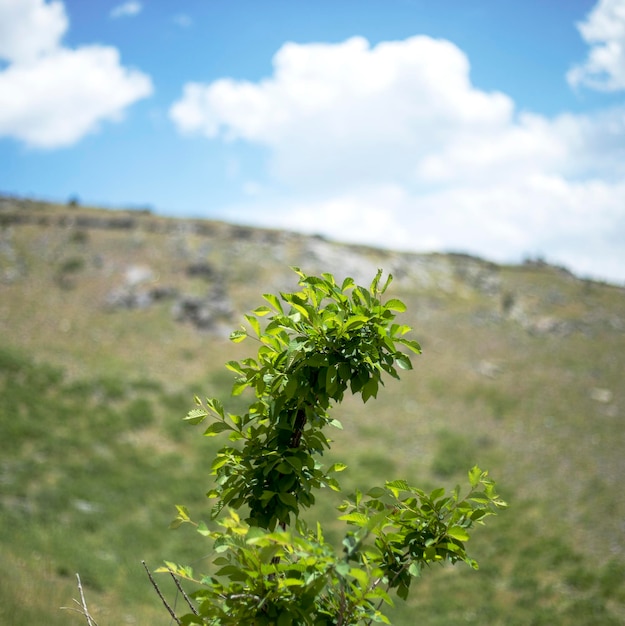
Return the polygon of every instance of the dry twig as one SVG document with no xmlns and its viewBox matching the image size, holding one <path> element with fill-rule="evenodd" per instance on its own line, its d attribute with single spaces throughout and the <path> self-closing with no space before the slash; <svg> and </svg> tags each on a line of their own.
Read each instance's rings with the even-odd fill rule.
<svg viewBox="0 0 625 626">
<path fill-rule="evenodd" d="M 177 617 L 175 613 L 165 599 L 160 590 L 158 586 L 154 580 L 145 562 L 146 561 L 142 561 L 143 566 L 146 571 L 150 581 L 155 590 L 174 621 L 180 626 L 181 626 L 181 621 Z"/>
<path fill-rule="evenodd" d="M 67 607 L 61 607 L 61 609 L 73 611 L 78 613 L 82 615 L 86 618 L 88 626 L 98 626 L 97 624 L 90 614 L 87 606 L 81 582 L 79 574 L 76 574 L 77 580 L 77 584 L 81 600 L 80 602 L 75 599 L 72 600 L 81 608 Z"/>
<path fill-rule="evenodd" d="M 178 580 L 171 571 L 170 574 L 178 590 L 179 590 L 187 604 L 190 608 L 193 613 L 198 617 L 199 613 L 184 590 L 180 584 L 179 580 Z"/>
</svg>

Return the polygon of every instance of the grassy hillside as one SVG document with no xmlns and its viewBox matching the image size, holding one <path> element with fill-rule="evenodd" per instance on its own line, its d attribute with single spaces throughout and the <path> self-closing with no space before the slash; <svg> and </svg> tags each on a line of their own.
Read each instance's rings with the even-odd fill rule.
<svg viewBox="0 0 625 626">
<path fill-rule="evenodd" d="M 292 264 L 310 272 L 330 271 L 368 284 L 379 266 L 396 277 L 390 291 L 409 305 L 403 321 L 412 326 L 425 351 L 401 382 L 390 381 L 376 403 L 347 402 L 336 410 L 346 429 L 337 434 L 333 456 L 350 464 L 341 481 L 347 488 L 403 476 L 422 486 L 455 485 L 475 462 L 490 470 L 511 507 L 472 538 L 474 554 L 483 567 L 476 573 L 465 567 L 434 569 L 418 583 L 409 606 L 398 601 L 394 624 L 621 624 L 625 622 L 624 451 L 625 289 L 577 279 L 566 271 L 537 262 L 506 268 L 461 255 L 417 255 L 336 244 L 322 239 L 197 220 L 172 220 L 144 213 L 61 206 L 0 197 L 0 559 L 0 624 L 28 624 L 44 619 L 51 624 L 81 624 L 81 616 L 58 609 L 76 598 L 75 572 L 81 573 L 90 605 L 99 624 L 168 624 L 168 618 L 143 573 L 141 559 L 155 568 L 163 559 L 200 564 L 207 546 L 189 530 L 168 531 L 174 503 L 185 503 L 197 517 L 203 516 L 212 442 L 180 422 L 195 394 L 227 396 L 230 379 L 222 363 L 249 353 L 247 343 L 231 344 L 226 337 L 247 310 L 260 304 L 261 294 L 295 286 Z M 331 520 L 334 502 L 329 498 L 312 515 Z"/>
</svg>

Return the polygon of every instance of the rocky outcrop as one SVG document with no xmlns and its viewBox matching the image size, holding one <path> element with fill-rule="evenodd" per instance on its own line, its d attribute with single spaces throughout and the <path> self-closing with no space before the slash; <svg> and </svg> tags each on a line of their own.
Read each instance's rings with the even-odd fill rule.
<svg viewBox="0 0 625 626">
<path fill-rule="evenodd" d="M 172 308 L 172 312 L 176 321 L 190 323 L 199 329 L 216 331 L 221 323 L 230 321 L 234 314 L 232 305 L 223 286 L 216 283 L 205 297 L 183 295 L 177 298 Z"/>
<path fill-rule="evenodd" d="M 171 311 L 175 320 L 182 323 L 190 323 L 199 329 L 212 331 L 216 330 L 221 323 L 230 321 L 234 313 L 234 308 L 227 294 L 225 283 L 212 266 L 206 262 L 197 262 L 189 265 L 186 270 L 188 276 L 202 279 L 210 283 L 208 291 L 204 296 L 193 295 L 182 293 L 175 287 L 155 284 L 155 276 L 151 268 L 144 266 L 129 266 L 124 273 L 123 283 L 110 291 L 106 296 L 104 305 L 110 311 L 125 309 L 144 309 L 164 301 L 172 301 Z"/>
<path fill-rule="evenodd" d="M 105 210 L 85 207 L 77 203 L 68 206 L 0 195 L 0 284 L 11 285 L 26 278 L 35 257 L 45 258 L 48 267 L 56 268 L 56 285 L 67 290 L 100 281 L 97 291 L 104 294 L 104 305 L 108 310 L 143 309 L 169 301 L 174 319 L 208 331 L 245 312 L 241 294 L 258 276 L 267 291 L 290 290 L 295 280 L 288 266 L 297 266 L 307 273 L 331 272 L 340 281 L 348 275 L 360 284 L 368 284 L 379 268 L 394 275 L 395 287 L 414 298 L 413 313 L 423 320 L 436 315 L 443 308 L 465 302 L 468 321 L 477 325 L 515 323 L 533 335 L 565 336 L 575 332 L 592 333 L 601 328 L 625 332 L 625 318 L 620 311 L 609 311 L 599 307 L 582 314 L 574 299 L 589 297 L 596 283 L 580 280 L 565 270 L 538 260 L 528 260 L 523 266 L 505 267 L 465 254 L 422 254 L 340 243 L 320 237 L 199 219 L 177 219 L 154 215 L 144 210 Z M 15 245 L 13 240 L 21 225 L 42 226 L 30 250 Z M 121 281 L 113 287 L 109 278 L 119 272 L 121 263 L 129 263 L 132 258 L 137 264 L 128 266 Z M 109 242 L 116 242 L 119 252 L 108 251 Z M 229 288 L 236 298 L 236 305 L 228 298 Z M 159 269 L 158 273 L 140 263 L 152 264 Z M 532 279 L 542 273 L 540 282 Z M 111 234 L 96 231 L 113 230 Z"/>
<path fill-rule="evenodd" d="M 146 308 L 158 302 L 174 299 L 178 297 L 178 292 L 176 288 L 172 287 L 166 287 L 157 286 L 149 288 L 143 288 L 121 287 L 111 290 L 107 295 L 105 301 L 105 305 L 109 310 L 122 309 L 141 309 Z"/>
</svg>

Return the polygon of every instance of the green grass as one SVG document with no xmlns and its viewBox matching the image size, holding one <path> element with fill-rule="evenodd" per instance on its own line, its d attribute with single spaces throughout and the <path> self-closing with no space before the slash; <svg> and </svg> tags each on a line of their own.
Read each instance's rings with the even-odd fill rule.
<svg viewBox="0 0 625 626">
<path fill-rule="evenodd" d="M 2 447 L 2 490 L 0 500 L 0 544 L 4 563 L 14 563 L 4 570 L 2 623 L 27 623 L 34 602 L 40 614 L 56 613 L 61 596 L 68 607 L 75 592 L 75 573 L 79 572 L 86 589 L 97 605 L 110 593 L 129 616 L 140 606 L 142 611 L 156 600 L 140 565 L 143 558 L 154 567 L 165 558 L 176 560 L 197 560 L 201 546 L 192 546 L 184 532 L 171 532 L 166 528 L 174 514 L 173 505 L 181 499 L 200 512 L 205 506 L 199 476 L 206 474 L 198 444 L 205 442 L 184 431 L 176 443 L 161 433 L 170 417 L 157 407 L 170 407 L 173 399 L 163 395 L 158 386 L 112 379 L 66 382 L 60 369 L 38 364 L 12 351 L 1 350 L 0 355 L 0 440 Z M 67 614 L 53 618 L 67 624 Z"/>
</svg>

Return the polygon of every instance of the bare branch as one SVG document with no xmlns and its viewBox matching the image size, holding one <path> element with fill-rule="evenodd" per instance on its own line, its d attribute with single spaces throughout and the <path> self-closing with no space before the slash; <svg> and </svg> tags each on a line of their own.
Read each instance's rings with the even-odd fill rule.
<svg viewBox="0 0 625 626">
<path fill-rule="evenodd" d="M 155 590 L 174 621 L 180 626 L 181 626 L 181 621 L 177 617 L 175 613 L 165 599 L 160 590 L 158 586 L 154 580 L 145 562 L 146 561 L 142 561 L 143 566 L 146 571 L 150 581 Z"/>
<path fill-rule="evenodd" d="M 199 615 L 198 611 L 192 603 L 190 599 L 180 584 L 179 580 L 174 576 L 173 572 L 169 572 L 176 586 L 180 592 L 193 613 L 197 616 Z"/>
<path fill-rule="evenodd" d="M 90 615 L 86 602 L 82 586 L 79 574 L 76 574 L 77 580 L 77 584 L 79 591 L 81 603 L 74 599 L 73 601 L 78 605 L 79 609 L 72 607 L 61 607 L 62 610 L 68 610 L 76 612 L 82 615 L 86 618 L 88 626 L 98 626 L 94 619 Z"/>
</svg>

